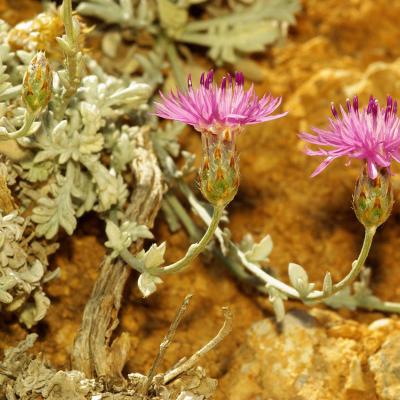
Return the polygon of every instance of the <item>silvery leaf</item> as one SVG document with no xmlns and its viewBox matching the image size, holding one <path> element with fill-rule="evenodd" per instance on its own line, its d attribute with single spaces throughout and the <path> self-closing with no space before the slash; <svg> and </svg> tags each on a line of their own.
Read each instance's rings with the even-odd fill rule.
<svg viewBox="0 0 400 400">
<path fill-rule="evenodd" d="M 323 286 L 323 290 L 324 294 L 329 295 L 332 293 L 333 289 L 333 285 L 332 278 L 330 272 L 327 272 L 324 278 Z"/>
<path fill-rule="evenodd" d="M 50 281 L 60 277 L 61 273 L 61 271 L 59 267 L 58 266 L 55 270 L 51 271 L 47 271 L 43 278 L 43 283 L 45 283 L 50 282 Z"/>
<path fill-rule="evenodd" d="M 0 302 L 3 303 L 8 304 L 12 302 L 14 297 L 5 291 L 1 289 L 0 290 Z"/>
<path fill-rule="evenodd" d="M 242 252 L 243 251 L 245 253 L 251 250 L 254 245 L 254 241 L 253 237 L 250 233 L 246 233 L 241 241 L 238 246 Z"/>
<path fill-rule="evenodd" d="M 187 22 L 188 18 L 188 12 L 187 8 L 180 6 L 169 0 L 158 0 L 158 8 L 161 25 L 167 31 L 169 36 L 174 37 L 179 37 L 179 35 L 184 28 Z"/>
<path fill-rule="evenodd" d="M 64 52 L 67 54 L 72 54 L 73 52 L 73 50 L 67 40 L 66 41 L 64 37 L 56 37 L 56 40 L 59 45 L 63 51 Z"/>
<path fill-rule="evenodd" d="M 310 287 L 307 273 L 302 266 L 294 263 L 290 263 L 288 270 L 289 278 L 292 285 L 299 293 L 301 297 L 306 297 L 310 291 Z"/>
<path fill-rule="evenodd" d="M 166 248 L 166 244 L 164 241 L 162 244 L 158 246 L 155 244 L 152 245 L 149 250 L 145 253 L 144 260 L 144 265 L 146 269 L 151 269 L 156 268 L 163 264 L 164 262 L 164 256 Z"/>
<path fill-rule="evenodd" d="M 20 322 L 25 324 L 29 329 L 44 317 L 50 305 L 50 300 L 46 296 L 41 290 L 36 290 L 33 295 L 34 303 L 30 302 L 25 303 L 24 307 L 19 316 Z"/>
<path fill-rule="evenodd" d="M 11 289 L 17 284 L 17 280 L 14 276 L 10 275 L 5 275 L 0 278 L 0 289 L 4 291 L 7 291 Z"/>
<path fill-rule="evenodd" d="M 38 200 L 38 205 L 33 210 L 32 220 L 37 224 L 36 229 L 36 233 L 38 237 L 45 236 L 47 240 L 53 238 L 57 233 L 60 227 L 63 227 L 67 233 L 71 235 L 75 229 L 77 223 L 71 197 L 71 191 L 72 187 L 71 174 L 67 172 L 68 176 L 66 177 L 59 175 L 57 177 L 58 184 L 52 187 L 53 197 L 43 197 Z"/>
<path fill-rule="evenodd" d="M 134 242 L 140 238 L 145 239 L 152 239 L 153 235 L 147 226 L 143 225 L 138 225 L 136 222 L 132 221 L 125 221 L 122 225 L 121 227 L 122 231 L 128 234 L 130 238 L 131 241 Z"/>
<path fill-rule="evenodd" d="M 272 301 L 273 308 L 277 322 L 281 322 L 284 318 L 285 314 L 285 308 L 283 300 L 279 297 L 275 297 Z"/>
<path fill-rule="evenodd" d="M 129 25 L 129 21 L 134 18 L 133 11 L 131 7 L 124 7 L 120 4 L 118 4 L 112 0 L 104 0 L 98 1 L 88 0 L 80 3 L 77 8 L 77 12 L 82 15 L 86 16 L 90 16 L 98 18 L 110 24 L 114 24 Z M 123 3 L 127 3 L 126 1 Z"/>
<path fill-rule="evenodd" d="M 156 285 L 162 283 L 162 280 L 157 276 L 152 275 L 147 272 L 143 272 L 139 277 L 138 282 L 138 286 L 140 290 L 144 297 L 147 297 L 156 291 L 157 287 Z"/>
<path fill-rule="evenodd" d="M 29 283 L 35 283 L 40 281 L 44 274 L 44 268 L 42 264 L 39 260 L 36 260 L 33 264 L 30 269 L 19 273 L 19 277 L 25 281 Z"/>
<path fill-rule="evenodd" d="M 122 250 L 127 249 L 131 246 L 131 244 L 141 238 L 146 239 L 144 238 L 150 239 L 154 237 L 147 227 L 143 225 L 139 225 L 135 222 L 126 221 L 119 227 L 110 220 L 107 220 L 106 227 L 106 233 L 109 240 L 105 242 L 105 246 L 114 250 L 111 254 L 111 257 L 116 257 L 120 254 Z"/>
<path fill-rule="evenodd" d="M 120 228 L 114 223 L 110 220 L 107 220 L 106 224 L 106 228 L 105 230 L 108 240 L 105 244 L 108 247 L 114 249 L 119 250 L 123 248 L 122 243 L 122 237 Z"/>
<path fill-rule="evenodd" d="M 95 207 L 96 211 L 102 212 L 108 210 L 112 206 L 118 202 L 119 198 L 119 191 L 118 193 L 119 186 L 117 177 L 109 170 L 98 160 L 88 156 L 86 156 L 80 160 L 90 172 L 97 186 L 96 191 L 98 198 L 99 204 Z"/>
<path fill-rule="evenodd" d="M 277 321 L 280 322 L 282 321 L 285 315 L 285 309 L 283 300 L 286 300 L 286 296 L 281 292 L 277 289 L 271 286 L 267 286 L 266 288 L 268 292 L 269 296 L 269 301 L 271 302 Z"/>
<path fill-rule="evenodd" d="M 266 235 L 260 242 L 253 245 L 252 248 L 245 253 L 247 259 L 252 262 L 256 262 L 268 261 L 268 257 L 271 252 L 273 247 L 273 243 L 270 235 Z"/>
<path fill-rule="evenodd" d="M 287 25 L 294 22 L 294 15 L 300 8 L 300 4 L 298 0 L 257 0 L 251 6 L 245 7 L 230 14 L 204 20 L 191 21 L 187 24 L 183 33 L 179 36 L 179 40 L 188 43 L 209 47 L 208 55 L 219 65 L 225 62 L 232 63 L 236 62 L 242 53 L 246 53 L 263 51 L 267 45 L 279 40 L 286 32 L 282 27 L 282 23 Z"/>
</svg>

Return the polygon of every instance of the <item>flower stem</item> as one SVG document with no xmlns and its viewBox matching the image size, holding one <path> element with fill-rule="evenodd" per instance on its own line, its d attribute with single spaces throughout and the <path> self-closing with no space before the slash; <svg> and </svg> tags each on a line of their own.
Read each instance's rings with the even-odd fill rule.
<svg viewBox="0 0 400 400">
<path fill-rule="evenodd" d="M 174 273 L 178 272 L 182 270 L 190 264 L 200 253 L 204 251 L 206 247 L 212 238 L 218 226 L 218 224 L 223 214 L 224 207 L 215 206 L 214 209 L 211 221 L 206 231 L 203 236 L 199 242 L 191 245 L 188 250 L 186 254 L 183 258 L 176 262 L 167 266 L 158 269 L 155 273 L 157 275 L 161 275 Z"/>
<path fill-rule="evenodd" d="M 184 208 L 175 195 L 168 193 L 165 197 L 166 201 L 172 208 L 192 239 L 193 240 L 200 240 L 202 236 L 202 233 L 192 221 L 192 220 Z"/>
<path fill-rule="evenodd" d="M 63 22 L 65 30 L 65 35 L 61 38 L 65 40 L 67 49 L 63 49 L 65 58 L 64 62 L 67 75 L 66 79 L 63 80 L 64 90 L 61 96 L 60 95 L 58 101 L 59 103 L 55 110 L 56 119 L 60 120 L 64 115 L 66 109 L 71 99 L 78 90 L 81 80 L 82 58 L 82 54 L 80 50 L 79 36 L 78 32 L 74 32 L 74 18 L 72 12 L 72 0 L 64 0 L 62 5 L 63 11 Z"/>
<path fill-rule="evenodd" d="M 0 141 L 11 140 L 15 139 L 29 135 L 30 130 L 35 120 L 36 116 L 36 114 L 26 111 L 25 114 L 24 118 L 24 122 L 21 128 L 14 132 L 8 133 L 0 133 Z"/>
<path fill-rule="evenodd" d="M 329 293 L 325 293 L 321 291 L 314 291 L 309 294 L 304 300 L 309 301 L 320 301 L 332 296 L 336 293 L 352 284 L 358 276 L 362 269 L 368 256 L 376 230 L 376 227 L 370 227 L 365 229 L 365 234 L 363 244 L 358 258 L 353 264 L 352 268 L 348 275 L 339 282 L 333 285 L 332 291 Z"/>
<path fill-rule="evenodd" d="M 233 248 L 242 264 L 249 272 L 253 274 L 259 279 L 267 286 L 271 286 L 274 287 L 289 297 L 293 298 L 300 299 L 299 292 L 298 294 L 297 290 L 272 276 L 265 271 L 261 269 L 258 265 L 248 261 L 245 255 L 238 247 L 234 246 Z"/>
<path fill-rule="evenodd" d="M 376 231 L 375 226 L 370 228 L 366 229 L 363 244 L 359 256 L 348 275 L 332 287 L 332 291 L 328 293 L 316 290 L 311 292 L 305 297 L 300 296 L 297 290 L 289 285 L 288 285 L 273 277 L 263 270 L 259 268 L 259 266 L 248 261 L 244 253 L 235 246 L 236 253 L 245 268 L 256 276 L 268 286 L 274 287 L 287 296 L 293 298 L 306 302 L 319 302 L 330 297 L 341 290 L 353 283 L 361 271 L 371 248 L 373 238 Z M 394 302 L 390 306 L 388 303 L 387 307 L 393 306 Z"/>
</svg>

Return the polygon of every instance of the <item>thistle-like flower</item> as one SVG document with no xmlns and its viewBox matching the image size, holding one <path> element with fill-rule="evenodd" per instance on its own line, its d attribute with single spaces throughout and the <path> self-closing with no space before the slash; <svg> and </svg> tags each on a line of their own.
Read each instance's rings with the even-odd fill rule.
<svg viewBox="0 0 400 400">
<path fill-rule="evenodd" d="M 207 131 L 211 133 L 218 134 L 228 128 L 236 133 L 246 125 L 259 123 L 279 118 L 287 114 L 270 115 L 280 106 L 281 98 L 275 98 L 270 95 L 264 95 L 260 100 L 257 96 L 253 84 L 247 92 L 244 88 L 244 78 L 242 73 L 236 72 L 234 82 L 230 74 L 223 78 L 220 87 L 213 83 L 213 70 L 206 75 L 202 73 L 199 88 L 193 90 L 191 76 L 188 77 L 188 90 L 185 94 L 177 90 L 177 94 L 172 93 L 165 97 L 161 92 L 162 103 L 156 103 L 156 114 L 163 118 L 179 121 L 191 125 L 197 130 L 201 132 Z"/>
<path fill-rule="evenodd" d="M 200 87 L 194 89 L 190 75 L 188 76 L 188 92 L 177 91 L 166 96 L 160 93 L 162 101 L 156 104 L 156 115 L 163 118 L 180 121 L 192 126 L 202 134 L 203 152 L 203 157 L 200 175 L 200 188 L 206 199 L 213 205 L 224 206 L 230 202 L 237 193 L 239 182 L 239 170 L 235 144 L 236 136 L 243 130 L 246 125 L 255 124 L 279 118 L 287 114 L 270 115 L 280 106 L 281 98 L 275 98 L 271 95 L 265 95 L 261 98 L 257 97 L 253 84 L 248 90 L 244 90 L 244 78 L 242 73 L 236 73 L 234 80 L 230 74 L 223 78 L 220 87 L 213 83 L 213 70 L 206 75 L 202 73 L 200 81 Z"/>
<path fill-rule="evenodd" d="M 364 160 L 367 166 L 368 176 L 372 179 L 376 179 L 380 169 L 390 169 L 392 160 L 400 162 L 400 121 L 397 115 L 397 102 L 388 97 L 386 107 L 380 108 L 377 100 L 371 95 L 367 108 L 359 109 L 357 96 L 355 96 L 352 103 L 348 99 L 346 103 L 347 111 L 340 105 L 340 115 L 334 105 L 331 107 L 333 118 L 329 118 L 330 127 L 326 129 L 312 128 L 316 135 L 305 133 L 299 135 L 305 141 L 320 146 L 329 146 L 328 150 L 322 147 L 317 150 L 306 149 L 306 154 L 312 155 L 326 156 L 325 160 L 319 165 L 311 176 L 315 176 L 325 169 L 335 159 L 342 156 Z"/>
<path fill-rule="evenodd" d="M 30 63 L 24 76 L 23 83 L 22 97 L 27 108 L 32 114 L 37 114 L 43 111 L 48 105 L 52 92 L 52 71 L 43 51 L 38 53 L 33 58 Z"/>
<path fill-rule="evenodd" d="M 391 213 L 394 201 L 393 196 L 393 191 L 390 176 L 387 169 L 379 170 L 376 178 L 372 179 L 369 177 L 365 167 L 364 168 L 357 181 L 353 197 L 353 205 L 355 213 L 358 219 L 366 228 L 373 227 L 377 227 L 381 225 L 387 220 Z"/>
</svg>

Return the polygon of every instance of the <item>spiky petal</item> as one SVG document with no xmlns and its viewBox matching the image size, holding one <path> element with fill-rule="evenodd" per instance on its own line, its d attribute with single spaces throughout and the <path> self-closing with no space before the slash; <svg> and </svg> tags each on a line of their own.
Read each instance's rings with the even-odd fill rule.
<svg viewBox="0 0 400 400">
<path fill-rule="evenodd" d="M 306 142 L 319 146 L 328 146 L 327 150 L 321 147 L 316 150 L 307 149 L 306 154 L 311 155 L 326 156 L 324 160 L 311 175 L 316 176 L 326 168 L 335 159 L 343 156 L 364 160 L 367 165 L 368 174 L 371 179 L 375 179 L 378 175 L 378 169 L 389 169 L 393 160 L 400 162 L 400 121 L 397 115 L 397 102 L 389 96 L 385 107 L 380 108 L 377 100 L 371 95 L 368 106 L 360 110 L 358 104 L 358 97 L 354 96 L 353 102 L 346 100 L 346 111 L 341 105 L 338 113 L 333 103 L 331 109 L 334 118 L 329 118 L 329 127 L 325 129 L 313 128 L 315 134 L 303 133 L 299 135 Z"/>
<path fill-rule="evenodd" d="M 281 102 L 281 97 L 275 98 L 271 95 L 265 95 L 261 98 L 257 97 L 253 84 L 248 90 L 244 90 L 244 78 L 242 73 L 236 72 L 234 80 L 230 74 L 222 78 L 220 87 L 213 83 L 214 75 L 212 70 L 201 76 L 199 88 L 193 88 L 191 76 L 188 77 L 188 89 L 185 93 L 178 90 L 176 94 L 172 92 L 166 96 L 160 93 L 162 101 L 156 104 L 155 114 L 162 118 L 180 121 L 193 126 L 197 130 L 201 132 L 206 130 L 212 133 L 222 132 L 226 127 L 235 131 L 246 125 L 259 123 L 279 118 L 287 114 L 286 113 L 271 115 L 279 106 Z"/>
</svg>

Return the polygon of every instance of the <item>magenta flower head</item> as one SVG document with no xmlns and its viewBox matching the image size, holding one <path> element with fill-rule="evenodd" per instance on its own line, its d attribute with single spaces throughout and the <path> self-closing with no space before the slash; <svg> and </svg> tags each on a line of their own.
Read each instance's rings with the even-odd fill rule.
<svg viewBox="0 0 400 400">
<path fill-rule="evenodd" d="M 270 95 L 265 95 L 260 99 L 256 96 L 253 84 L 247 92 L 244 88 L 244 78 L 242 73 L 236 72 L 234 82 L 230 74 L 223 78 L 220 86 L 213 84 L 213 70 L 206 75 L 202 73 L 199 87 L 194 89 L 192 85 L 191 76 L 188 77 L 188 89 L 186 93 L 178 91 L 167 96 L 161 93 L 162 103 L 156 103 L 156 115 L 163 118 L 179 121 L 191 125 L 197 130 L 201 132 L 207 131 L 218 135 L 227 128 L 236 133 L 246 125 L 259 123 L 279 118 L 287 114 L 270 115 L 280 106 L 281 98 L 275 98 Z"/>
<path fill-rule="evenodd" d="M 311 176 L 315 176 L 325 169 L 335 159 L 342 156 L 364 160 L 369 178 L 376 179 L 380 170 L 385 169 L 389 172 L 392 160 L 400 162 L 400 134 L 399 119 L 397 115 L 397 102 L 388 97 L 386 107 L 380 108 L 377 100 L 371 95 L 367 108 L 359 109 L 357 96 L 355 96 L 352 103 L 347 99 L 347 111 L 340 105 L 340 115 L 332 103 L 331 110 L 334 118 L 329 118 L 330 126 L 326 129 L 312 128 L 315 134 L 303 133 L 299 136 L 305 141 L 320 146 L 328 146 L 328 148 L 320 148 L 316 150 L 307 149 L 306 154 L 312 155 L 326 156 L 325 160 L 319 165 Z"/>
<path fill-rule="evenodd" d="M 235 141 L 237 134 L 241 132 L 246 125 L 255 124 L 279 118 L 287 114 L 270 115 L 280 106 L 281 98 L 275 98 L 271 95 L 265 95 L 261 98 L 257 97 L 253 84 L 248 90 L 244 90 L 244 78 L 242 73 L 236 72 L 234 80 L 230 74 L 222 78 L 220 87 L 213 82 L 214 73 L 210 70 L 206 75 L 202 73 L 199 88 L 193 88 L 191 77 L 188 77 L 188 90 L 184 92 L 178 91 L 165 96 L 160 92 L 161 102 L 155 103 L 156 109 L 155 114 L 160 117 L 183 122 L 193 127 L 202 134 L 203 152 L 203 157 L 200 175 L 200 187 L 203 194 L 210 203 L 221 206 L 228 204 L 236 194 L 239 183 L 238 159 L 235 148 Z"/>
</svg>

